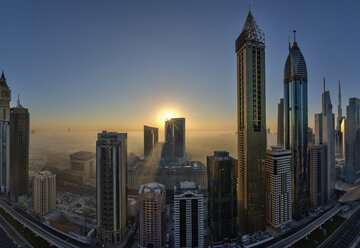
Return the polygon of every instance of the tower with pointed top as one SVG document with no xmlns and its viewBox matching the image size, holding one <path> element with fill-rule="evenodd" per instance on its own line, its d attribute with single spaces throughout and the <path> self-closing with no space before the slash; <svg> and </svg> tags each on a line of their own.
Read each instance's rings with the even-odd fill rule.
<svg viewBox="0 0 360 248">
<path fill-rule="evenodd" d="M 335 156 L 338 158 L 343 158 L 343 133 L 342 129 L 344 117 L 342 113 L 341 98 L 341 84 L 339 79 L 338 88 L 338 113 L 336 125 L 335 136 Z"/>
<path fill-rule="evenodd" d="M 289 46 L 289 54 L 286 61 L 284 71 L 284 78 L 283 82 L 284 88 L 284 146 L 286 150 L 291 150 L 292 156 L 291 160 L 293 191 L 293 214 L 294 218 L 299 218 L 303 215 L 306 214 L 309 207 L 309 188 L 308 184 L 309 176 L 309 172 L 307 164 L 308 127 L 308 104 L 307 85 L 308 81 L 307 74 L 307 70 L 305 60 L 295 39 L 295 30 L 294 32 L 294 41 L 291 47 Z"/>
<path fill-rule="evenodd" d="M 0 80 L 0 138 L 1 142 L 0 151 L 0 185 L 1 193 L 8 195 L 9 191 L 10 175 L 9 166 L 10 168 L 9 157 L 9 131 L 10 111 L 11 91 L 7 84 L 4 73 L 3 71 Z"/>
<path fill-rule="evenodd" d="M 265 42 L 264 33 L 257 24 L 250 10 L 241 33 L 236 42 L 235 50 L 237 55 L 237 120 L 238 142 L 238 159 L 237 208 L 238 222 L 240 230 L 247 233 L 252 233 L 260 230 L 264 230 L 266 225 L 265 210 L 266 201 L 265 180 L 265 164 L 267 140 L 266 136 L 265 81 Z"/>
<path fill-rule="evenodd" d="M 29 130 L 30 126 L 29 119 L 29 114 L 28 109 L 24 108 L 20 103 L 19 95 L 16 107 L 10 109 L 10 193 L 10 198 L 14 201 L 19 201 L 23 199 L 27 196 L 28 190 L 29 160 Z"/>
</svg>

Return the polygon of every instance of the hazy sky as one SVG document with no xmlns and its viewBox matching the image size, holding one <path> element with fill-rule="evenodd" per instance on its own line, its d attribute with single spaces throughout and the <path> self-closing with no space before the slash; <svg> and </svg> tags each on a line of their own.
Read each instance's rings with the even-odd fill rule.
<svg viewBox="0 0 360 248">
<path fill-rule="evenodd" d="M 19 92 L 23 105 L 30 109 L 32 129 L 105 129 L 120 130 L 141 129 L 144 124 L 160 126 L 162 113 L 168 112 L 187 118 L 187 127 L 191 129 L 223 129 L 236 130 L 236 58 L 234 48 L 235 41 L 241 31 L 247 15 L 250 2 L 253 15 L 265 34 L 266 44 L 267 126 L 276 131 L 277 104 L 283 95 L 282 77 L 284 64 L 288 53 L 288 38 L 293 29 L 297 29 L 297 41 L 306 59 L 309 78 L 309 119 L 312 126 L 314 113 L 321 110 L 322 79 L 325 74 L 327 81 L 327 87 L 331 92 L 333 110 L 337 110 L 337 81 L 342 80 L 343 110 L 349 97 L 360 96 L 360 85 L 357 78 L 360 54 L 358 44 L 360 38 L 358 13 L 360 5 L 357 1 L 239 1 L 182 0 L 178 1 L 91 1 L 87 0 L 37 1 L 2 1 L 0 19 L 0 70 L 4 69 L 12 94 L 12 106 L 16 101 L 16 97 Z"/>
</svg>

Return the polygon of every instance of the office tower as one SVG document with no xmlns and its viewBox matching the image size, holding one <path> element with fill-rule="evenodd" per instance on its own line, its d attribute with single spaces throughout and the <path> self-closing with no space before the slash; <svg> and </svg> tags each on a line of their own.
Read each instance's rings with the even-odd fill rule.
<svg viewBox="0 0 360 248">
<path fill-rule="evenodd" d="M 265 87 L 265 41 L 264 34 L 256 23 L 254 18 L 250 10 L 241 33 L 236 41 L 237 67 L 237 100 L 238 168 L 237 203 L 239 227 L 243 232 L 250 233 L 265 229 L 266 224 L 265 209 L 266 200 L 265 189 L 265 159 L 267 144 L 266 130 Z"/>
<path fill-rule="evenodd" d="M 237 160 L 229 156 L 229 153 L 225 151 L 215 151 L 213 156 L 208 156 L 207 159 L 208 193 L 208 225 L 210 229 L 212 238 L 215 244 L 227 239 L 231 239 L 237 237 L 236 228 L 236 218 L 237 214 L 236 201 L 236 191 L 237 169 Z"/>
<path fill-rule="evenodd" d="M 29 114 L 28 109 L 24 108 L 20 103 L 19 97 L 18 99 L 16 107 L 10 109 L 10 198 L 14 201 L 22 200 L 26 198 L 28 190 L 29 164 L 29 130 L 30 126 L 29 119 Z"/>
<path fill-rule="evenodd" d="M 315 121 L 315 137 L 314 144 L 322 144 L 323 140 L 322 142 L 323 129 L 322 131 L 323 124 L 322 119 L 322 113 L 317 113 L 314 115 Z"/>
<path fill-rule="evenodd" d="M 180 158 L 185 158 L 185 118 L 172 118 L 165 121 L 165 158 L 169 159 Z"/>
<path fill-rule="evenodd" d="M 280 228 L 284 226 L 290 222 L 292 218 L 292 184 L 291 161 L 291 151 L 287 150 L 283 150 L 280 146 L 273 146 L 266 152 L 266 201 L 267 221 L 272 227 L 276 228 Z"/>
<path fill-rule="evenodd" d="M 281 97 L 280 102 L 278 105 L 278 116 L 277 133 L 277 145 L 283 147 L 284 145 L 284 99 L 282 98 Z"/>
<path fill-rule="evenodd" d="M 127 220 L 127 133 L 104 132 L 98 134 L 98 139 L 96 143 L 96 158 L 97 180 L 97 220 L 98 232 L 101 236 L 101 239 L 108 243 L 116 243 L 122 241 L 126 232 Z"/>
<path fill-rule="evenodd" d="M 144 125 L 144 157 L 146 157 L 151 156 L 154 151 L 155 147 L 158 143 L 158 128 L 156 128 Z"/>
<path fill-rule="evenodd" d="M 324 177 L 325 189 L 325 204 L 332 198 L 334 194 L 335 184 L 335 146 L 334 148 L 335 142 L 334 115 L 332 112 L 332 106 L 329 91 L 325 91 L 325 77 L 324 80 L 324 92 L 322 95 L 322 142 L 321 144 L 325 145 L 325 162 L 324 171 L 325 175 Z"/>
<path fill-rule="evenodd" d="M 82 151 L 78 152 L 76 152 L 69 155 L 70 159 L 70 167 L 72 172 L 77 172 L 82 173 L 86 175 L 91 177 L 96 176 L 96 154 L 92 152 Z"/>
<path fill-rule="evenodd" d="M 165 234 L 166 228 L 165 223 L 166 225 L 166 193 L 164 185 L 154 182 L 146 184 L 140 186 L 138 198 L 139 216 L 139 243 L 141 247 L 148 247 L 159 248 L 164 247 Z"/>
<path fill-rule="evenodd" d="M 314 144 L 314 138 L 313 129 L 309 127 L 308 128 L 308 145 L 310 145 Z"/>
<path fill-rule="evenodd" d="M 312 145 L 308 147 L 309 168 L 310 174 L 310 209 L 316 209 L 324 205 L 325 189 L 324 177 L 325 175 L 324 169 L 325 165 L 325 145 Z"/>
<path fill-rule="evenodd" d="M 307 213 L 309 202 L 308 174 L 307 161 L 308 127 L 308 106 L 307 85 L 308 81 L 307 76 L 307 70 L 305 60 L 301 52 L 295 39 L 295 30 L 294 33 L 294 41 L 291 47 L 289 46 L 289 54 L 286 61 L 284 71 L 284 106 L 285 144 L 284 146 L 286 150 L 291 150 L 292 154 L 292 160 L 291 164 L 292 170 L 293 194 L 293 217 L 298 218 Z"/>
<path fill-rule="evenodd" d="M 32 196 L 33 202 L 33 210 L 38 214 L 43 215 L 55 209 L 56 209 L 56 175 L 48 171 L 38 172 L 32 173 L 32 180 L 33 198 Z"/>
<path fill-rule="evenodd" d="M 204 247 L 204 229 L 203 206 L 203 195 L 200 191 L 199 185 L 195 182 L 191 182 L 185 181 L 186 182 L 181 182 L 174 187 L 174 248 L 187 247 Z"/>
<path fill-rule="evenodd" d="M 360 99 L 356 98 L 349 98 L 349 104 L 347 107 L 347 113 L 345 121 L 345 164 L 345 178 L 346 182 L 350 183 L 354 183 L 359 177 L 357 173 L 360 169 L 360 119 Z"/>
<path fill-rule="evenodd" d="M 10 169 L 9 171 L 10 164 L 9 153 L 10 155 L 9 146 L 9 141 L 10 137 L 9 132 L 10 111 L 11 91 L 8 86 L 3 71 L 0 80 L 0 138 L 1 142 L 0 153 L 0 159 L 1 163 L 0 168 L 0 179 L 1 193 L 7 195 L 8 195 L 10 186 Z"/>
<path fill-rule="evenodd" d="M 344 118 L 342 114 L 341 99 L 341 88 L 340 81 L 339 79 L 338 91 L 339 89 L 338 96 L 338 113 L 336 126 L 335 135 L 335 153 L 337 158 L 343 158 L 343 133 L 341 127 L 343 123 Z"/>
</svg>

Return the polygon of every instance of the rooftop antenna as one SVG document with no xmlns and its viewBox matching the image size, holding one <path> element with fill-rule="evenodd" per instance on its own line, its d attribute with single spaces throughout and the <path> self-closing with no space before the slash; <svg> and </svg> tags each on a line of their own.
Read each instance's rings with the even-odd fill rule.
<svg viewBox="0 0 360 248">
<path fill-rule="evenodd" d="M 293 30 L 294 36 L 294 42 L 296 42 L 296 30 Z"/>
</svg>

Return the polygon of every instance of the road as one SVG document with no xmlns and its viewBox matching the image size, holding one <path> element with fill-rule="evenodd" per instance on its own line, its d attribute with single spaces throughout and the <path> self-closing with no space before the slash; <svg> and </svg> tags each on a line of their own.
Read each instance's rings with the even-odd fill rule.
<svg viewBox="0 0 360 248">
<path fill-rule="evenodd" d="M 268 247 L 270 248 L 277 248 L 290 247 L 290 246 L 303 238 L 321 225 L 337 213 L 342 207 L 339 203 L 323 215 L 318 218 L 303 228 L 292 235 L 273 244 Z"/>
<path fill-rule="evenodd" d="M 4 229 L 9 235 L 16 243 L 18 246 L 26 248 L 32 248 L 32 245 L 28 242 L 8 223 L 4 217 L 0 215 L 0 228 Z"/>
<path fill-rule="evenodd" d="M 360 230 L 360 205 L 356 208 L 358 208 L 354 214 L 348 219 L 324 242 L 318 247 L 321 248 L 333 248 L 331 247 L 338 248 L 344 248 L 348 247 L 357 236 L 359 234 Z"/>
<path fill-rule="evenodd" d="M 66 240 L 61 238 L 45 229 L 39 225 L 34 221 L 32 221 L 26 218 L 13 209 L 13 207 L 8 205 L 4 200 L 0 199 L 0 206 L 3 208 L 14 218 L 37 235 L 38 235 L 53 245 L 60 248 L 78 248 L 79 246 L 71 243 Z"/>
</svg>

